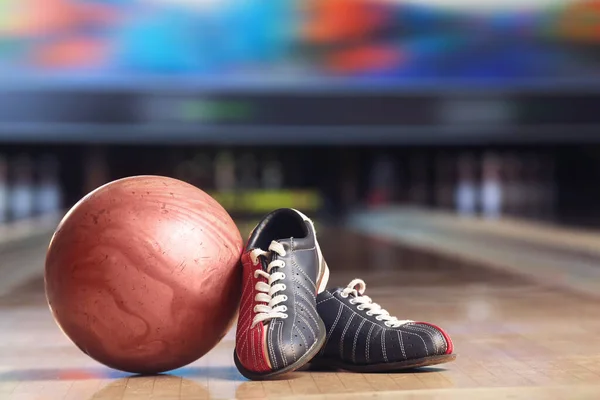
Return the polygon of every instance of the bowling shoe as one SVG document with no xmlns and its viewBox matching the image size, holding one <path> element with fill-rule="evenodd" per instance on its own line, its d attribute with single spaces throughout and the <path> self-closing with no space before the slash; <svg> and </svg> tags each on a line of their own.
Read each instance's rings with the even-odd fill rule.
<svg viewBox="0 0 600 400">
<path fill-rule="evenodd" d="M 392 316 L 378 304 L 373 302 L 370 297 L 364 295 L 366 286 L 363 280 L 355 279 L 345 288 L 327 290 L 319 294 L 317 300 L 318 311 L 327 328 L 327 336 L 325 344 L 319 353 L 311 362 L 311 369 L 328 368 L 336 368 L 363 373 L 393 371 L 435 365 L 455 360 L 452 341 L 446 332 L 432 324 L 407 320 L 400 320 Z"/>
<path fill-rule="evenodd" d="M 267 379 L 293 371 L 307 364 L 321 348 L 326 339 L 326 329 L 316 310 L 316 295 L 326 289 L 329 273 L 317 241 L 314 225 L 304 214 L 292 209 L 279 209 L 267 215 L 252 232 L 242 256 L 243 276 L 243 287 L 238 320 L 234 358 L 238 370 L 246 377 L 254 380 Z"/>
</svg>

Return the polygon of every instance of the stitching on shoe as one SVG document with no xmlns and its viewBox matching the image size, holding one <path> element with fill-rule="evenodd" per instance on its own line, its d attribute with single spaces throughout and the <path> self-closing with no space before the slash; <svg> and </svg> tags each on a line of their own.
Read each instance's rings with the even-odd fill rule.
<svg viewBox="0 0 600 400">
<path fill-rule="evenodd" d="M 270 334 L 270 340 L 267 338 L 269 350 L 271 357 L 273 365 L 273 369 L 278 369 L 278 365 L 276 356 L 275 355 L 273 344 L 273 336 L 275 325 L 275 323 L 273 323 L 269 326 Z"/>
<path fill-rule="evenodd" d="M 251 314 L 252 307 L 244 307 L 244 305 L 247 301 L 241 304 L 241 308 L 242 310 L 243 308 L 244 312 L 238 319 L 238 324 L 240 325 L 242 326 L 242 333 L 246 333 L 249 329 L 250 325 L 248 324 L 239 324 L 240 323 L 244 321 L 245 317 L 250 311 Z M 252 279 L 250 275 L 249 274 L 247 283 L 245 284 L 244 291 L 241 293 L 246 293 L 245 289 L 247 285 L 252 283 Z M 249 297 L 251 302 L 254 297 L 251 295 L 255 292 L 252 290 Z"/>
<path fill-rule="evenodd" d="M 252 352 L 252 359 L 254 360 L 255 366 L 259 363 L 258 362 L 256 355 L 255 348 L 255 343 L 254 338 L 255 334 L 255 330 L 252 330 L 252 335 L 251 339 L 252 346 L 251 344 Z"/>
<path fill-rule="evenodd" d="M 304 268 L 298 268 L 300 272 L 304 275 L 313 286 L 315 288 L 310 292 L 314 292 L 316 288 L 316 284 L 306 273 L 303 269 Z M 296 266 L 300 267 L 297 265 L 296 265 Z"/>
<path fill-rule="evenodd" d="M 302 315 L 298 314 L 298 317 L 302 319 L 305 324 L 309 329 L 311 333 L 315 339 L 316 341 L 317 337 L 317 336 L 310 324 L 308 322 Z"/>
<path fill-rule="evenodd" d="M 406 355 L 404 346 L 402 336 L 402 334 L 400 330 L 395 331 L 397 332 L 401 349 L 404 359 L 407 359 L 407 355 Z"/>
<path fill-rule="evenodd" d="M 278 337 L 279 337 L 280 348 L 283 360 L 284 360 L 284 364 L 285 366 L 289 365 L 289 363 L 285 354 L 285 352 L 283 344 L 283 322 L 279 322 L 278 327 L 279 325 L 279 333 Z M 294 359 L 294 363 L 297 359 L 297 357 L 293 345 L 291 348 L 293 355 Z"/>
<path fill-rule="evenodd" d="M 336 300 L 346 308 L 351 311 L 353 315 L 355 315 L 368 322 L 374 323 L 368 319 L 364 317 L 359 313 L 357 312 L 352 308 L 340 300 L 336 298 Z M 374 324 L 378 326 L 380 325 L 376 324 Z"/>
<path fill-rule="evenodd" d="M 313 298 L 312 300 L 309 299 L 304 295 L 298 291 L 297 294 L 310 305 L 312 305 L 312 303 L 315 299 L 314 300 L 314 295 L 312 296 Z"/>
<path fill-rule="evenodd" d="M 303 351 L 307 351 L 309 347 L 305 337 L 302 333 L 300 329 L 297 327 L 296 326 L 296 330 L 300 335 L 303 341 L 305 346 L 305 350 Z"/>
<path fill-rule="evenodd" d="M 339 351 L 340 349 L 340 358 L 343 359 L 344 359 L 343 354 L 343 350 L 345 338 L 345 334 L 346 334 L 349 327 L 354 317 L 354 314 L 352 314 L 349 319 L 344 329 L 341 337 Z"/>
<path fill-rule="evenodd" d="M 329 297 L 316 303 L 317 305 L 325 302 L 326 301 L 333 299 L 334 299 L 333 295 L 332 297 Z"/>
<path fill-rule="evenodd" d="M 365 350 L 366 362 L 368 363 L 370 360 L 369 354 L 370 348 L 370 341 L 371 335 L 376 325 L 377 324 L 372 323 L 373 322 L 367 321 L 371 323 L 371 328 L 370 329 L 367 337 L 366 344 L 366 352 Z"/>
<path fill-rule="evenodd" d="M 302 249 L 298 249 L 295 251 L 314 251 L 316 250 L 316 246 L 311 247 L 313 248 Z"/>
<path fill-rule="evenodd" d="M 292 281 L 299 284 L 302 287 L 309 293 L 310 293 L 312 298 L 316 298 L 315 291 L 314 289 L 312 290 L 305 285 L 302 281 L 296 280 L 296 279 L 293 275 L 292 277 Z M 293 261 L 293 265 L 301 271 L 302 271 L 302 269 L 298 264 Z"/>
<path fill-rule="evenodd" d="M 290 343 L 293 343 L 292 338 L 293 333 L 295 326 L 296 320 L 295 316 L 297 313 L 296 302 L 296 289 L 295 291 L 293 287 L 292 289 L 293 297 L 294 297 L 293 301 L 294 307 L 294 315 L 292 323 L 292 327 L 290 330 Z M 297 265 L 295 261 L 295 245 L 294 240 L 292 237 L 290 240 L 291 249 L 290 253 L 291 257 L 291 262 L 292 266 Z M 292 345 L 292 351 L 294 354 L 294 358 L 296 358 L 295 352 Z M 293 276 L 292 279 L 293 281 Z"/>
<path fill-rule="evenodd" d="M 433 345 L 435 345 L 435 341 L 433 336 L 432 336 L 430 331 L 428 331 L 422 327 L 414 324 L 409 324 L 405 326 L 408 330 L 408 328 L 418 331 L 426 333 L 431 340 Z M 427 346 L 425 346 L 426 348 L 427 351 Z"/>
<path fill-rule="evenodd" d="M 428 356 L 429 356 L 429 352 L 426 343 L 422 337 L 416 333 L 408 331 L 401 331 L 404 333 L 410 334 L 418 337 L 423 343 L 425 348 L 426 354 Z"/>
<path fill-rule="evenodd" d="M 248 343 L 248 339 L 247 341 L 249 330 L 245 330 L 247 331 L 243 333 L 240 338 L 241 338 L 243 342 L 240 348 L 239 349 L 239 354 L 242 355 L 243 355 L 243 351 L 247 345 Z M 244 339 L 245 336 L 245 341 Z"/>
<path fill-rule="evenodd" d="M 405 326 L 408 328 L 412 328 L 414 330 L 423 332 L 427 334 L 427 335 L 431 340 L 434 345 L 435 343 L 435 339 L 431 332 L 426 329 L 425 329 L 422 327 L 411 324 Z"/>
<path fill-rule="evenodd" d="M 310 308 L 310 309 L 314 310 L 314 308 L 307 299 L 303 299 L 309 304 L 303 304 L 300 302 L 295 302 L 295 305 L 301 306 L 308 312 L 306 312 L 314 322 L 314 323 L 318 325 L 318 322 L 314 315 L 311 314 L 308 309 Z M 296 315 L 300 315 L 300 313 L 296 311 Z"/>
<path fill-rule="evenodd" d="M 443 344 L 442 351 L 446 352 L 448 348 L 448 344 L 443 334 L 438 330 L 429 325 L 418 325 L 414 324 L 412 325 L 407 325 L 413 327 L 413 329 L 417 329 L 417 328 L 426 330 L 428 333 L 432 333 L 430 337 L 434 346 L 435 346 L 436 342 L 435 337 L 437 336 L 441 336 Z"/>
<path fill-rule="evenodd" d="M 337 317 L 328 334 L 327 335 L 326 340 L 320 352 L 321 355 L 324 354 L 327 345 L 338 323 L 344 308 L 342 303 L 339 308 Z"/>
<path fill-rule="evenodd" d="M 363 320 L 359 326 L 355 334 L 353 345 L 352 356 L 352 362 L 355 363 L 356 363 L 356 357 L 355 352 L 358 338 L 360 331 L 365 323 L 367 321 Z"/>
<path fill-rule="evenodd" d="M 386 351 L 385 340 L 385 332 L 388 330 L 384 329 L 383 328 L 381 336 L 382 350 L 385 362 L 389 362 Z"/>
</svg>

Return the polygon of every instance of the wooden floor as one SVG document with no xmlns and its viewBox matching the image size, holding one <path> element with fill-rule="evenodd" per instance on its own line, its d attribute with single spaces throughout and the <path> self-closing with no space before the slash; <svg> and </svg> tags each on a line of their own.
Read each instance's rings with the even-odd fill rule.
<svg viewBox="0 0 600 400">
<path fill-rule="evenodd" d="M 10 258 L 12 265 L 2 264 L 2 268 L 25 268 L 35 264 L 40 274 L 0 297 L 0 400 L 50 399 L 173 399 L 362 399 L 366 397 L 390 399 L 600 399 L 600 302 L 592 298 L 544 286 L 526 278 L 423 252 L 411 251 L 387 241 L 363 238 L 348 232 L 324 229 L 320 231 L 323 250 L 331 269 L 331 285 L 344 285 L 358 276 L 367 282 L 367 293 L 399 318 L 429 321 L 443 326 L 453 337 L 458 357 L 456 362 L 439 367 L 398 374 L 360 374 L 341 372 L 297 372 L 287 380 L 260 382 L 247 381 L 237 372 L 232 359 L 234 336 L 232 332 L 210 353 L 198 362 L 169 374 L 155 377 L 137 377 L 109 369 L 91 360 L 72 345 L 56 327 L 45 303 L 41 273 L 43 247 L 38 242 L 14 251 Z"/>
</svg>

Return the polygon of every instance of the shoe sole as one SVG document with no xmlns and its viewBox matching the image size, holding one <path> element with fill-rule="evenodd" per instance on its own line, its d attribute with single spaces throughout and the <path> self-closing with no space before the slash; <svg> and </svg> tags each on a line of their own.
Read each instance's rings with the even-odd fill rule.
<svg viewBox="0 0 600 400">
<path fill-rule="evenodd" d="M 293 372 L 309 363 L 322 347 L 326 339 L 326 328 L 323 322 L 319 321 L 320 330 L 322 334 L 306 353 L 295 362 L 281 369 L 264 373 L 258 373 L 247 370 L 240 362 L 235 351 L 234 352 L 234 361 L 237 368 L 243 376 L 251 380 L 267 380 L 289 373 Z"/>
<path fill-rule="evenodd" d="M 442 364 L 454 361 L 456 358 L 456 354 L 449 354 L 447 355 L 432 356 L 413 360 L 407 360 L 398 362 L 361 365 L 348 364 L 338 360 L 328 359 L 320 359 L 311 361 L 311 369 L 318 369 L 323 367 L 332 368 L 362 373 L 371 373 L 392 372 L 418 368 Z"/>
</svg>

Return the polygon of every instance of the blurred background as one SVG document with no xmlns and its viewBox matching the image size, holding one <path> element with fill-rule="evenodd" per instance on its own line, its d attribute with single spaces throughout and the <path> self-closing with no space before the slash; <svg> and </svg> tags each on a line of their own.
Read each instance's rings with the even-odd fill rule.
<svg viewBox="0 0 600 400">
<path fill-rule="evenodd" d="M 553 385 L 564 382 L 600 382 L 599 303 L 555 289 L 563 286 L 594 297 L 600 293 L 600 9 L 599 0 L 0 0 L 0 336 L 4 365 L 0 360 L 0 393 L 18 393 L 20 380 L 34 382 L 33 392 L 47 390 L 36 382 L 69 373 L 57 367 L 88 365 L 75 356 L 54 349 L 68 348 L 52 321 L 44 297 L 43 264 L 50 237 L 63 213 L 90 191 L 110 181 L 131 175 L 154 174 L 180 178 L 212 194 L 235 217 L 244 238 L 259 217 L 278 207 L 295 207 L 315 218 L 322 247 L 332 271 L 331 285 L 345 285 L 355 277 L 366 278 L 371 295 L 398 317 L 433 321 L 450 331 L 461 354 L 458 374 L 436 372 L 416 387 Z M 232 369 L 232 336 L 208 363 Z M 528 374 L 532 365 L 548 375 Z M 27 371 L 13 374 L 14 365 Z"/>
<path fill-rule="evenodd" d="M 557 0 L 505 1 L 500 4 L 470 0 L 283 0 L 268 3 L 261 0 L 1 0 L 0 8 L 0 223 L 5 223 L 53 213 L 69 207 L 90 190 L 111 180 L 134 174 L 159 174 L 181 178 L 215 195 L 233 215 L 254 217 L 279 206 L 297 207 L 325 219 L 343 220 L 357 210 L 386 206 L 412 206 L 492 219 L 507 217 L 591 227 L 600 224 L 600 187 L 595 184 L 600 171 L 600 0 Z"/>
</svg>

